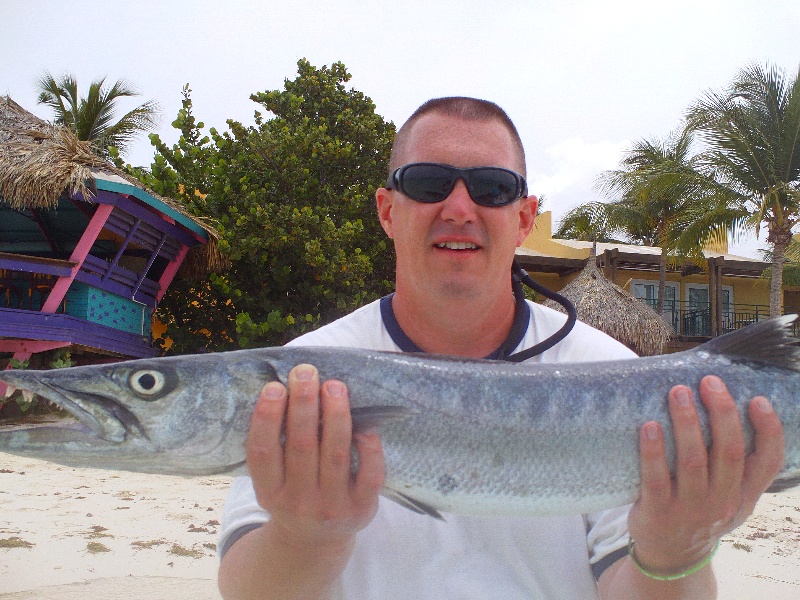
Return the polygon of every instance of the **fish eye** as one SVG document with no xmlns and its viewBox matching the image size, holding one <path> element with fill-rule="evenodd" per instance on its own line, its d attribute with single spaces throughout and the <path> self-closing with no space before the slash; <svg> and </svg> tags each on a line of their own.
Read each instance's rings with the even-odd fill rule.
<svg viewBox="0 0 800 600">
<path fill-rule="evenodd" d="M 131 388 L 140 395 L 151 396 L 157 394 L 163 390 L 166 381 L 164 376 L 160 371 L 149 369 L 134 372 L 131 376 L 129 380 Z"/>
</svg>

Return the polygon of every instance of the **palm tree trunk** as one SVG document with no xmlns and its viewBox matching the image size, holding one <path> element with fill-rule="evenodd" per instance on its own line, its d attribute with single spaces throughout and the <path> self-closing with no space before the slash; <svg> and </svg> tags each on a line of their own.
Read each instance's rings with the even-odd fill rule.
<svg viewBox="0 0 800 600">
<path fill-rule="evenodd" d="M 667 261 L 666 250 L 662 247 L 659 264 L 659 282 L 657 302 L 656 307 L 656 311 L 658 315 L 662 315 L 663 313 L 665 288 L 666 276 L 666 265 Z"/>
<path fill-rule="evenodd" d="M 792 239 L 792 234 L 790 228 L 787 232 L 784 228 L 773 227 L 771 223 L 770 229 L 767 241 L 772 243 L 772 272 L 770 284 L 770 317 L 780 316 L 783 296 L 783 272 L 785 261 L 785 251 Z"/>
</svg>

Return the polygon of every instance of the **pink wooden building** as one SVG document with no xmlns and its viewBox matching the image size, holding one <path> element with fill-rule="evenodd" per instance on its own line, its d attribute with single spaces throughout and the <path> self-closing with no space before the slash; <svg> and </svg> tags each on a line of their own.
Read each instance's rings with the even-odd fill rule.
<svg viewBox="0 0 800 600">
<path fill-rule="evenodd" d="M 0 369 L 12 358 L 23 361 L 36 354 L 69 346 L 82 363 L 155 356 L 151 335 L 152 314 L 190 251 L 208 257 L 209 232 L 174 203 L 160 197 L 117 170 L 86 152 L 86 147 L 21 108 L 9 98 L 0 98 Z"/>
</svg>

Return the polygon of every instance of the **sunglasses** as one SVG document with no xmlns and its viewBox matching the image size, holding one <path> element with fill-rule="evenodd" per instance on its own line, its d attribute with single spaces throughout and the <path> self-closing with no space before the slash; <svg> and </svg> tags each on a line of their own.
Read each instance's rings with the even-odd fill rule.
<svg viewBox="0 0 800 600">
<path fill-rule="evenodd" d="M 448 165 L 435 163 L 411 163 L 400 167 L 391 173 L 386 183 L 386 189 L 395 189 L 411 199 L 424 203 L 434 203 L 441 202 L 450 195 L 458 180 L 463 180 L 472 199 L 478 205 L 489 207 L 498 207 L 507 205 L 528 194 L 526 180 L 514 171 L 497 167 L 477 167 L 462 169 Z"/>
</svg>

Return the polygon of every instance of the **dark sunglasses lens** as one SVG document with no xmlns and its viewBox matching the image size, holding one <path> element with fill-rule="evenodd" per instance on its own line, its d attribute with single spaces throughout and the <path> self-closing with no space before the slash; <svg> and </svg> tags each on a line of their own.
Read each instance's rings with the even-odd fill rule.
<svg viewBox="0 0 800 600">
<path fill-rule="evenodd" d="M 402 193 L 415 200 L 426 203 L 434 203 L 442 201 L 449 195 L 454 186 L 455 174 L 449 169 L 435 165 L 411 165 L 401 171 L 400 176 L 400 185 Z"/>
<path fill-rule="evenodd" d="M 469 191 L 472 198 L 476 203 L 486 206 L 500 206 L 508 204 L 517 199 L 518 181 L 512 172 L 497 169 L 477 169 L 469 173 Z"/>
</svg>

